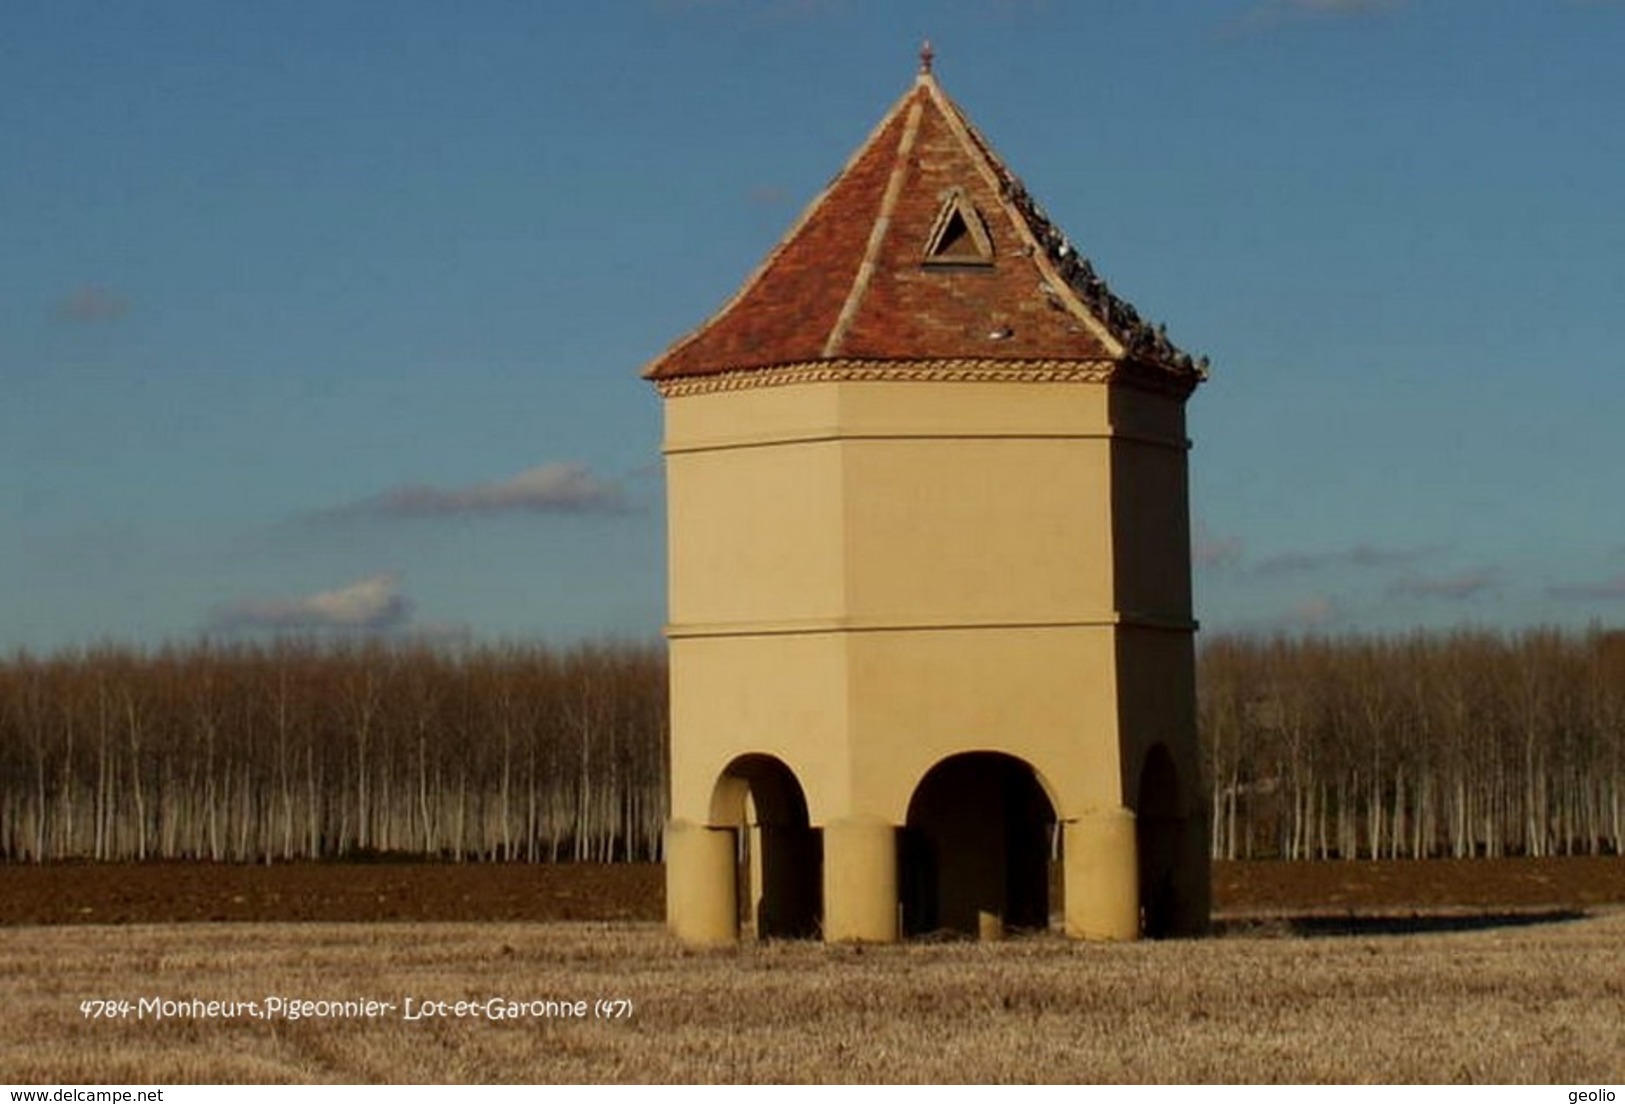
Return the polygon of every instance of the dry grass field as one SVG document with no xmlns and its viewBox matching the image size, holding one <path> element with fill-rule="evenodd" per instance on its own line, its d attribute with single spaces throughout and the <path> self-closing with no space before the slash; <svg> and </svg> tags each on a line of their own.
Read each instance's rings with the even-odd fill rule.
<svg viewBox="0 0 1625 1104">
<path fill-rule="evenodd" d="M 1285 923 L 1240 924 L 1213 940 L 1101 946 L 1040 937 L 994 944 L 944 943 L 875 948 L 770 943 L 733 952 L 688 953 L 647 923 L 200 924 L 0 928 L 0 1070 L 15 1083 L 812 1081 L 1133 1082 L 1494 1082 L 1617 1083 L 1625 1079 L 1625 911 L 1604 908 L 1584 917 L 1500 915 L 1454 924 L 1353 928 L 1355 934 L 1304 936 Z M 140 998 L 258 1000 L 274 995 L 311 1000 L 378 999 L 398 1007 L 375 1019 L 85 1019 L 81 1001 Z M 491 999 L 632 1002 L 625 1018 L 491 1020 L 472 1016 L 406 1020 L 403 1003 Z"/>
</svg>

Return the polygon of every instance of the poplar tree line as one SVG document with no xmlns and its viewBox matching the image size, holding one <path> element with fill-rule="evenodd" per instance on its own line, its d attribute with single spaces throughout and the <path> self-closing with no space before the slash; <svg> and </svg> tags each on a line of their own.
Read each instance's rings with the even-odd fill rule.
<svg viewBox="0 0 1625 1104">
<path fill-rule="evenodd" d="M 1214 858 L 1422 858 L 1619 854 L 1625 831 L 1625 633 L 1594 630 L 1582 634 L 1540 629 L 1511 635 L 1468 631 L 1403 637 L 1263 639 L 1225 636 L 1205 641 L 1199 659 L 1199 716 L 1210 804 Z"/>
<path fill-rule="evenodd" d="M 0 664 L 0 859 L 13 861 L 191 859 L 238 862 L 416 855 L 462 860 L 656 860 L 666 805 L 666 683 L 664 649 L 656 646 L 590 646 L 559 652 L 535 645 L 447 651 L 372 644 L 276 643 L 168 649 L 150 654 L 110 648 L 37 659 L 22 655 Z"/>
<path fill-rule="evenodd" d="M 667 805 L 667 674 L 661 645 L 584 646 L 562 651 L 530 644 L 445 650 L 374 643 L 278 643 L 172 648 L 150 653 L 113 648 L 0 661 L 0 861 L 190 859 L 245 862 L 411 855 L 487 861 L 656 861 Z M 1215 858 L 1405 858 L 1621 853 L 1625 833 L 1625 633 L 1544 631 L 1329 638 L 1205 637 L 1198 654 L 1199 727 Z"/>
</svg>

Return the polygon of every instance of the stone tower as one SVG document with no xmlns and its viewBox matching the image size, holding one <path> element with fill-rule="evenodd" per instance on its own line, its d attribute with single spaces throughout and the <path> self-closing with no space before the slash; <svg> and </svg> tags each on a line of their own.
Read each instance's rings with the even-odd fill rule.
<svg viewBox="0 0 1625 1104">
<path fill-rule="evenodd" d="M 726 943 L 746 934 L 874 941 L 941 929 L 987 933 L 1049 924 L 1052 861 L 1060 860 L 1065 932 L 1097 940 L 1198 932 L 1208 923 L 1208 866 L 1195 731 L 1185 401 L 1205 371 L 1108 288 L 936 82 L 927 48 L 914 84 L 729 302 L 645 369 L 664 399 L 669 525 L 672 804 L 667 836 L 668 925 L 685 942 Z"/>
</svg>

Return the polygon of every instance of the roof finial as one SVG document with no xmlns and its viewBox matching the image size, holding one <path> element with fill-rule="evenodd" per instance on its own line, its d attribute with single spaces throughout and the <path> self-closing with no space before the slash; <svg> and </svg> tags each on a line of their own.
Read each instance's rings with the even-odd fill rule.
<svg viewBox="0 0 1625 1104">
<path fill-rule="evenodd" d="M 928 38 L 922 44 L 919 54 L 920 66 L 919 73 L 929 75 L 932 71 L 932 67 L 935 53 Z"/>
</svg>

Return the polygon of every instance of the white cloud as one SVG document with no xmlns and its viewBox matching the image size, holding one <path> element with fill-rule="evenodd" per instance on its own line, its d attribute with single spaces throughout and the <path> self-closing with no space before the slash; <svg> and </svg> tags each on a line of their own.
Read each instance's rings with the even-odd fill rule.
<svg viewBox="0 0 1625 1104">
<path fill-rule="evenodd" d="M 394 575 L 383 572 L 339 588 L 299 597 L 245 600 L 219 609 L 212 618 L 213 628 L 228 631 L 272 630 L 302 632 L 330 630 L 360 632 L 379 632 L 401 627 L 411 615 L 411 603 L 399 590 L 398 581 Z"/>
<path fill-rule="evenodd" d="M 448 488 L 422 484 L 408 484 L 353 503 L 323 512 L 320 517 L 338 519 L 361 518 L 395 519 L 519 513 L 614 513 L 625 509 L 624 493 L 618 484 L 595 476 L 586 465 L 573 462 L 553 462 L 534 467 L 504 480 Z"/>
</svg>

